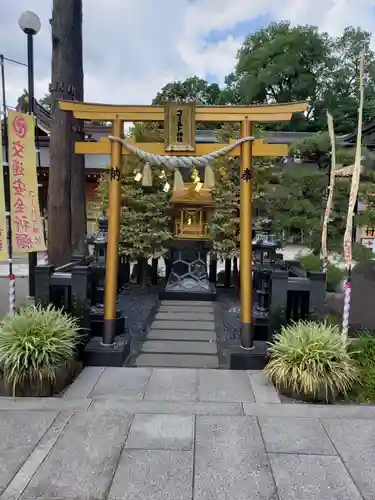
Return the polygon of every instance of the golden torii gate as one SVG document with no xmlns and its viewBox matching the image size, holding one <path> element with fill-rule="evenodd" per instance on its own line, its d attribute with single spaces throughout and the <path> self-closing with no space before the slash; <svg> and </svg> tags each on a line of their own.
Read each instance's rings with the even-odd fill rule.
<svg viewBox="0 0 375 500">
<path fill-rule="evenodd" d="M 252 167 L 252 158 L 257 156 L 274 157 L 282 157 L 288 155 L 288 146 L 279 144 L 266 144 L 261 138 L 252 141 L 244 142 L 229 153 L 230 156 L 240 157 L 240 284 L 241 310 L 241 346 L 245 349 L 253 349 L 252 308 Z M 75 142 L 75 154 L 87 154 L 110 155 L 109 207 L 108 212 L 109 223 L 108 234 L 104 313 L 103 346 L 113 347 L 115 334 L 119 238 L 120 230 L 120 210 L 121 188 L 120 180 L 122 161 L 122 155 L 131 153 L 117 141 L 111 141 L 107 138 L 101 138 L 99 142 Z M 307 109 L 307 102 L 288 103 L 246 106 L 193 106 L 190 112 L 194 115 L 186 127 L 195 133 L 195 122 L 240 123 L 240 138 L 252 136 L 252 124 L 259 122 L 265 123 L 290 121 L 293 113 L 304 113 Z M 75 118 L 86 121 L 106 121 L 112 123 L 112 137 L 124 137 L 124 122 L 165 122 L 165 128 L 170 131 L 170 106 L 144 106 L 95 104 L 75 101 L 59 101 L 60 109 L 72 112 Z M 223 148 L 228 144 L 195 144 L 195 136 L 192 145 L 179 151 L 160 143 L 132 143 L 133 146 L 156 155 L 185 156 L 203 156 Z"/>
</svg>

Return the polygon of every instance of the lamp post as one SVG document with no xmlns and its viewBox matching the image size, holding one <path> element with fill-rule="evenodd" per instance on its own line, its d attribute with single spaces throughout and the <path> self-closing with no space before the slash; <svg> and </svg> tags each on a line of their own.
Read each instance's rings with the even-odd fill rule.
<svg viewBox="0 0 375 500">
<path fill-rule="evenodd" d="M 34 13 L 30 11 L 24 11 L 19 18 L 19 25 L 22 30 L 27 36 L 27 54 L 28 76 L 28 111 L 30 115 L 34 116 L 34 72 L 33 37 L 41 30 L 41 23 L 39 17 Z M 32 252 L 28 254 L 29 270 L 29 297 L 35 297 L 35 268 L 37 265 L 37 252 Z"/>
</svg>

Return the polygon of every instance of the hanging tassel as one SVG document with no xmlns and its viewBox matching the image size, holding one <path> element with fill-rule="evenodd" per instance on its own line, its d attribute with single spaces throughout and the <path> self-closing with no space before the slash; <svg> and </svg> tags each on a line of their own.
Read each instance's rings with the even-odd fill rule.
<svg viewBox="0 0 375 500">
<path fill-rule="evenodd" d="M 207 189 L 213 189 L 215 186 L 215 176 L 213 171 L 210 165 L 207 165 L 205 169 L 204 186 Z"/>
<path fill-rule="evenodd" d="M 181 174 L 178 168 L 176 168 L 174 174 L 174 180 L 173 187 L 173 191 L 176 191 L 183 190 L 184 186 L 184 182 Z"/>
<path fill-rule="evenodd" d="M 142 182 L 142 186 L 147 187 L 151 187 L 152 185 L 152 173 L 151 168 L 148 162 L 146 162 L 143 169 Z"/>
</svg>

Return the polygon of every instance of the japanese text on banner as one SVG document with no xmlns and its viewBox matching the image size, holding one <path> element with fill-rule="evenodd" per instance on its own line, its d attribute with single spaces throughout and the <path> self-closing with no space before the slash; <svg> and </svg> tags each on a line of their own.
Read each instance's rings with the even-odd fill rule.
<svg viewBox="0 0 375 500">
<path fill-rule="evenodd" d="M 45 246 L 41 216 L 39 208 L 38 187 L 36 164 L 35 136 L 34 121 L 32 116 L 16 112 L 10 111 L 8 117 L 9 157 L 10 189 L 11 208 L 12 242 L 14 253 L 20 253 L 45 251 Z"/>
<path fill-rule="evenodd" d="M 2 138 L 0 133 L 0 165 L 1 169 L 0 176 L 0 261 L 6 260 L 9 256 L 8 251 L 7 232 L 6 209 L 5 201 L 4 178 L 3 155 Z"/>
</svg>

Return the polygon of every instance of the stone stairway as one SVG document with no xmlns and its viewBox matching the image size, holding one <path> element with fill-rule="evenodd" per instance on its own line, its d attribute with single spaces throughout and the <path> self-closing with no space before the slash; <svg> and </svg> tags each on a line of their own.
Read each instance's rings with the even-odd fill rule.
<svg viewBox="0 0 375 500">
<path fill-rule="evenodd" d="M 141 347 L 141 351 L 136 361 L 136 366 L 190 368 L 218 368 L 218 362 L 213 302 L 191 301 L 163 300 L 153 322 L 146 338 Z"/>
</svg>

